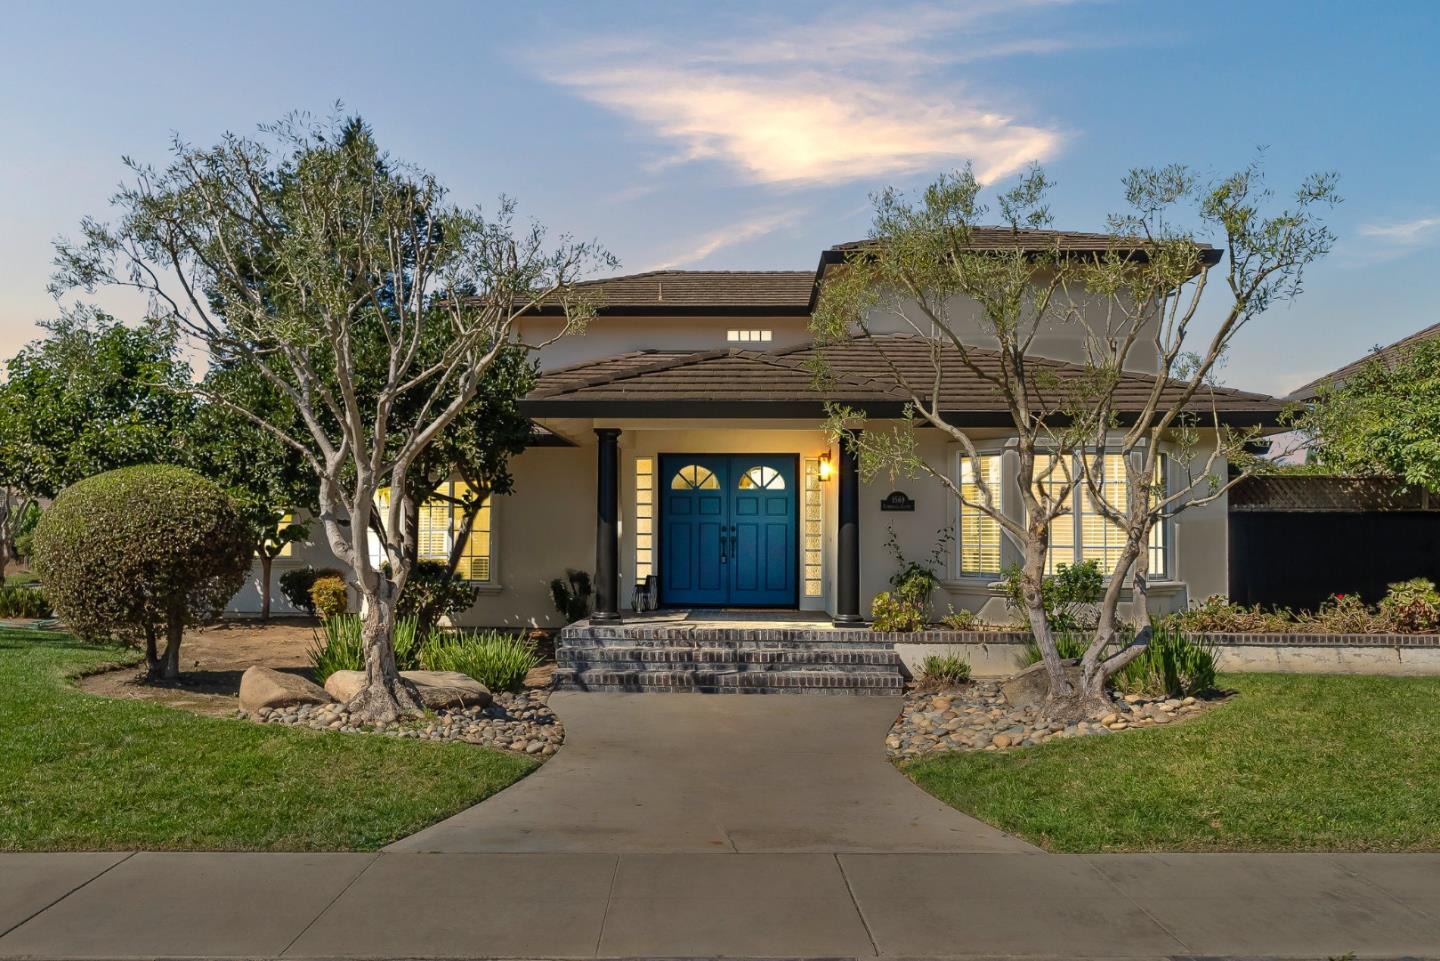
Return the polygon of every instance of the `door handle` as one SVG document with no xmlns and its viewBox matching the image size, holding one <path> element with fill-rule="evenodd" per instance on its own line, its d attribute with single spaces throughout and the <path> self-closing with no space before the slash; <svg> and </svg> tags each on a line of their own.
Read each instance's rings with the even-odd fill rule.
<svg viewBox="0 0 1440 961">
<path fill-rule="evenodd" d="M 727 563 L 727 553 L 726 549 L 727 533 L 727 527 L 723 525 L 721 526 L 720 549 L 720 559 L 722 564 Z"/>
</svg>

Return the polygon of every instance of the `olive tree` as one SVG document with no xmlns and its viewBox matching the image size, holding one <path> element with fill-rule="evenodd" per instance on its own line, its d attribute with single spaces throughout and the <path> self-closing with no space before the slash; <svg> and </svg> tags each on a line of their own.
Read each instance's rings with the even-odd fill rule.
<svg viewBox="0 0 1440 961">
<path fill-rule="evenodd" d="M 317 480 L 318 523 L 361 597 L 366 681 L 347 707 L 359 718 L 378 722 L 421 713 L 422 705 L 413 687 L 398 677 L 392 645 L 396 603 L 414 562 L 405 481 L 415 463 L 469 407 L 499 355 L 517 344 L 516 320 L 543 302 L 564 310 L 563 334 L 582 328 L 593 310 L 575 283 L 590 268 L 612 263 L 596 245 L 563 237 L 552 245 L 540 225 L 518 226 L 513 202 L 504 199 L 490 214 L 453 205 L 434 176 L 386 156 L 364 124 L 291 117 L 254 138 L 229 135 L 208 149 L 176 141 L 164 170 L 127 160 L 131 178 L 113 198 L 116 222 L 84 221 L 79 241 L 58 243 L 55 289 L 131 286 L 149 294 L 154 314 L 173 320 L 219 362 L 248 364 L 292 405 L 298 423 L 274 423 L 239 399 L 198 387 L 209 400 L 227 405 L 300 454 Z M 402 491 L 380 507 L 379 493 Z"/>
<path fill-rule="evenodd" d="M 246 522 L 223 489 L 188 469 L 164 465 L 142 465 L 102 473 L 68 486 L 43 513 L 34 532 L 33 565 L 45 584 L 46 596 L 60 618 L 80 636 L 93 639 L 112 638 L 144 645 L 148 677 L 172 679 L 178 675 L 180 645 L 185 628 L 215 620 L 241 585 L 249 568 L 250 546 Z M 157 647 L 160 636 L 167 638 L 163 655 Z"/>
<path fill-rule="evenodd" d="M 1335 200 L 1333 176 L 1312 176 L 1297 191 L 1292 206 L 1275 212 L 1255 166 L 1206 186 L 1183 167 L 1135 171 L 1125 180 L 1129 211 L 1112 219 L 1109 239 L 1090 237 L 1077 244 L 1048 228 L 1050 183 L 1037 167 L 997 197 L 1001 226 L 976 243 L 976 228 L 986 214 L 979 183 L 968 168 L 937 180 L 915 201 L 891 190 L 878 195 L 871 235 L 823 290 L 811 325 L 821 343 L 864 342 L 878 354 L 907 406 L 907 423 L 890 430 L 851 431 L 863 411 L 832 406 L 829 429 L 857 447 L 862 470 L 922 472 L 937 479 L 958 501 L 992 519 L 1021 554 L 1020 585 L 1024 611 L 1051 681 L 1048 711 L 1055 717 L 1090 714 L 1104 703 L 1107 680 L 1144 650 L 1150 636 L 1146 560 L 1151 530 L 1164 519 L 1222 496 L 1230 483 L 1222 470 L 1247 439 L 1219 422 L 1214 376 L 1236 334 L 1274 303 L 1299 294 L 1305 267 L 1328 251 L 1333 239 L 1317 212 Z M 1098 624 L 1074 684 L 1061 661 L 1043 593 L 1051 526 L 1083 495 L 1124 535 L 1124 545 L 1103 596 Z M 942 405 L 947 376 L 974 378 L 1004 405 L 1013 432 L 1019 514 L 1009 513 L 983 471 L 973 437 Z M 967 495 L 958 477 L 918 455 L 913 429 L 932 427 L 959 445 L 970 464 L 974 493 Z M 1066 375 L 1043 357 L 1036 340 L 1064 325 L 1080 332 L 1086 357 Z M 1108 502 L 1104 469 L 1106 452 L 1123 456 L 1129 494 L 1124 505 Z M 1160 457 L 1167 446 L 1202 464 L 1168 488 L 1159 477 Z M 1225 294 L 1207 300 L 1210 275 L 1220 261 L 1192 230 L 1218 233 Z M 1132 587 L 1131 638 L 1121 641 L 1119 606 L 1124 587 Z M 1213 299 L 1222 299 L 1213 332 L 1196 335 L 1202 302 L 1210 311 Z M 900 341 L 875 334 L 880 325 L 910 334 Z M 1175 225 L 1188 210 L 1190 231 Z M 914 363 L 916 340 L 925 360 Z"/>
</svg>

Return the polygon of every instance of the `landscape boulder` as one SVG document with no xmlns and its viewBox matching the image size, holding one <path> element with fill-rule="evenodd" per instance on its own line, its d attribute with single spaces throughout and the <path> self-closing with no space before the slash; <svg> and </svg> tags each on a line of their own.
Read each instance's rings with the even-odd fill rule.
<svg viewBox="0 0 1440 961">
<path fill-rule="evenodd" d="M 254 714 L 264 708 L 275 709 L 307 704 L 328 704 L 334 699 L 324 689 L 307 679 L 295 674 L 278 671 L 271 668 L 256 665 L 250 667 L 242 674 L 239 691 L 239 704 L 242 710 Z"/>
<path fill-rule="evenodd" d="M 401 677 L 414 684 L 425 707 L 433 710 L 445 708 L 472 707 L 488 707 L 493 701 L 491 693 L 486 687 L 468 676 L 457 672 L 410 670 L 400 672 Z M 325 690 L 338 701 L 347 702 L 365 685 L 365 673 L 361 671 L 345 670 L 332 673 L 325 683 Z"/>
<path fill-rule="evenodd" d="M 1048 696 L 1050 688 L 1050 678 L 1043 661 L 1034 664 L 1002 683 L 1001 689 L 1007 701 L 1015 708 L 1026 708 L 1040 705 Z M 1080 662 L 1077 658 L 1062 661 L 1068 678 L 1078 687 L 1081 677 Z"/>
</svg>

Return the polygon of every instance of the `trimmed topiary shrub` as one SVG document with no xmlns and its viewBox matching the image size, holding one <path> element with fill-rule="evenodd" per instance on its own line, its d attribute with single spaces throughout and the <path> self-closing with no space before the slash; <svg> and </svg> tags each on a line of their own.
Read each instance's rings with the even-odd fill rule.
<svg viewBox="0 0 1440 961">
<path fill-rule="evenodd" d="M 150 676 L 172 678 L 178 674 L 180 642 L 185 628 L 214 621 L 243 584 L 250 567 L 252 547 L 248 525 L 224 490 L 194 472 L 173 466 L 143 465 L 98 474 L 65 488 L 41 517 L 35 530 L 33 566 L 44 583 L 47 600 L 71 630 L 86 639 L 112 639 L 143 645 Z M 168 640 L 163 658 L 156 652 L 161 634 Z"/>
<path fill-rule="evenodd" d="M 327 575 L 315 579 L 310 588 L 310 597 L 313 608 L 323 620 L 329 620 L 347 614 L 349 606 L 349 592 L 345 580 L 337 575 Z"/>
</svg>

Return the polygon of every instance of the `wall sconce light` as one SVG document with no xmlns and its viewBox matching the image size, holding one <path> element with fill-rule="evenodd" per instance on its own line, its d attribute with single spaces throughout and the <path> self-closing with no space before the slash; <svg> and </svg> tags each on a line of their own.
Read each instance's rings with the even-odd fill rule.
<svg viewBox="0 0 1440 961">
<path fill-rule="evenodd" d="M 829 481 L 833 475 L 833 468 L 830 454 L 828 451 L 821 454 L 819 458 L 819 478 L 821 482 Z"/>
</svg>

